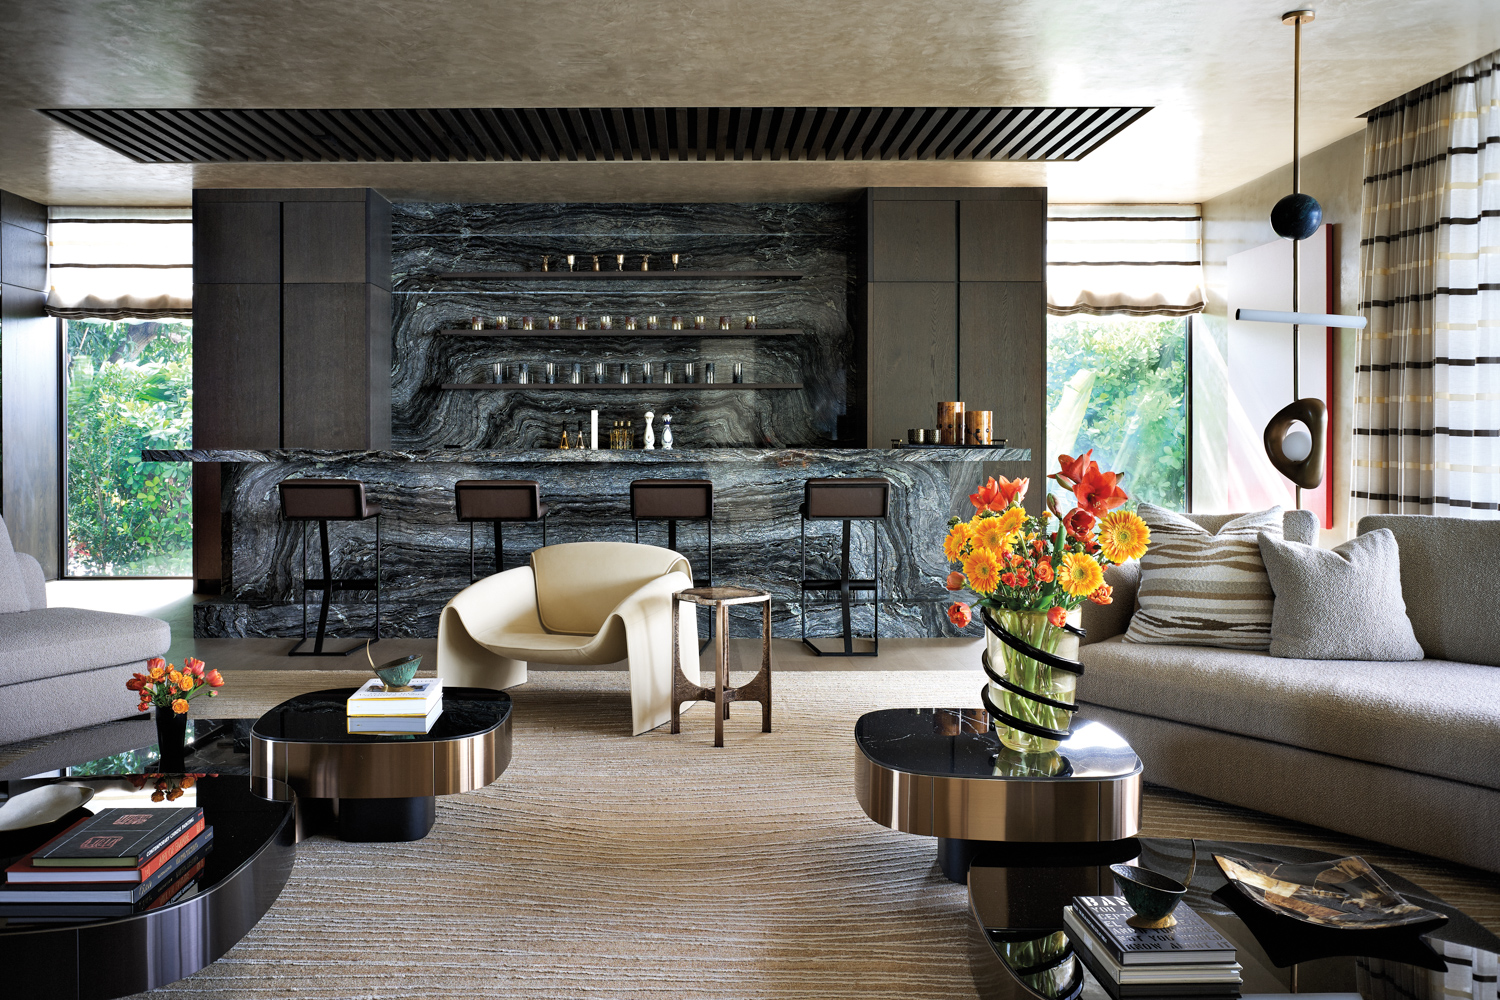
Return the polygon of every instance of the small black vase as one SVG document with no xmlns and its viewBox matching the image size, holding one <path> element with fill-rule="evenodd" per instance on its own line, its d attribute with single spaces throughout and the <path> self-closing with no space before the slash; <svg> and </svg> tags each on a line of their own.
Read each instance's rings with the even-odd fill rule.
<svg viewBox="0 0 1500 1000">
<path fill-rule="evenodd" d="M 159 767 L 162 772 L 182 772 L 185 768 L 185 750 L 187 717 L 187 713 L 177 714 L 169 706 L 155 708 L 155 720 L 157 732 L 159 753 Z"/>
</svg>

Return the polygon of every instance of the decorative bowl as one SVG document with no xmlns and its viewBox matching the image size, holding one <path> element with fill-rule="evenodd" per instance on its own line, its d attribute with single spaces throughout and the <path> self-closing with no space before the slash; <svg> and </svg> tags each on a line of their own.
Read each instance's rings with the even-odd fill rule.
<svg viewBox="0 0 1500 1000">
<path fill-rule="evenodd" d="M 387 662 L 374 668 L 374 672 L 389 690 L 406 688 L 420 668 L 422 660 L 421 655 L 413 654 Z"/>
<path fill-rule="evenodd" d="M 0 806 L 0 831 L 10 831 L 50 824 L 88 802 L 94 796 L 94 789 L 87 786 L 67 784 L 49 784 L 13 795 Z"/>
<path fill-rule="evenodd" d="M 1175 926 L 1176 918 L 1171 915 L 1188 890 L 1184 884 L 1162 874 L 1133 865 L 1115 864 L 1110 866 L 1117 890 L 1136 914 L 1127 920 L 1130 925 L 1142 929 L 1157 929 Z"/>
<path fill-rule="evenodd" d="M 1448 917 L 1413 903 L 1397 893 L 1363 857 L 1353 856 L 1301 864 L 1213 855 L 1227 879 L 1254 902 L 1272 912 L 1304 924 L 1341 929 L 1379 930 L 1445 923 Z"/>
</svg>

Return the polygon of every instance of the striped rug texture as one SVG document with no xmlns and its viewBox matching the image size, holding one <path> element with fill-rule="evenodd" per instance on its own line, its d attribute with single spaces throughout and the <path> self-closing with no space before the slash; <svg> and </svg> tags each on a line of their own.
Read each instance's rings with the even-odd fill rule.
<svg viewBox="0 0 1500 1000">
<path fill-rule="evenodd" d="M 611 998 L 951 998 L 975 996 L 964 952 L 968 918 L 964 890 L 944 880 L 934 863 L 934 841 L 893 832 L 868 821 L 853 797 L 853 723 L 866 710 L 914 705 L 977 705 L 977 672 L 788 672 L 776 675 L 775 733 L 761 734 L 755 704 L 736 707 L 723 749 L 712 748 L 712 715 L 700 705 L 686 715 L 679 737 L 660 731 L 632 739 L 625 673 L 543 672 L 515 691 L 514 757 L 510 770 L 485 790 L 438 800 L 437 826 L 427 839 L 412 844 L 358 845 L 317 837 L 300 843 L 292 879 L 265 919 L 220 962 L 153 995 L 178 998 L 606 997 Z M 1304 843 L 1339 850 L 1369 845 L 1154 789 L 1145 810 L 1149 832 Z M 357 683 L 362 673 L 236 670 L 213 712 L 220 717 L 249 716 L 301 691 Z M 1467 885 L 1471 912 L 1496 926 L 1496 878 L 1477 888 L 1457 867 L 1372 848 L 1370 855 L 1441 891 Z"/>
</svg>

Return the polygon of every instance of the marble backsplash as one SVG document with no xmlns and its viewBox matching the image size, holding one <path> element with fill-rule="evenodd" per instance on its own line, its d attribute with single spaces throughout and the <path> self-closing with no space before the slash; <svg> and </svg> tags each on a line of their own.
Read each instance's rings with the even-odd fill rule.
<svg viewBox="0 0 1500 1000">
<path fill-rule="evenodd" d="M 564 426 L 574 427 L 596 407 L 605 428 L 613 419 L 633 419 L 639 428 L 644 411 L 673 415 L 673 434 L 680 447 L 785 447 L 838 445 L 847 407 L 852 341 L 847 306 L 852 285 L 855 223 L 852 207 L 844 204 L 405 204 L 393 209 L 393 448 L 507 448 L 554 447 Z M 744 363 L 747 382 L 803 383 L 804 389 L 731 391 L 505 390 L 443 390 L 443 383 L 492 381 L 492 364 L 529 363 L 534 377 L 549 360 L 568 372 L 573 363 L 629 363 L 653 362 L 659 382 L 663 363 L 716 363 L 716 381 L 729 382 L 733 363 Z M 722 315 L 740 329 L 748 313 L 765 329 L 801 329 L 800 337 L 701 338 L 692 334 L 658 339 L 617 334 L 597 339 L 549 338 L 545 329 L 525 338 L 436 337 L 437 329 L 469 326 L 470 317 L 506 315 L 516 327 L 524 314 L 544 327 L 547 316 L 586 316 L 593 327 L 602 315 L 644 318 L 705 315 L 713 326 Z M 615 254 L 627 255 L 627 269 L 638 269 L 641 254 L 651 254 L 652 270 L 670 270 L 673 252 L 684 270 L 793 270 L 805 273 L 800 280 L 767 279 L 551 281 L 476 281 L 436 279 L 438 271 L 540 271 L 543 253 L 561 270 L 568 253 L 578 255 L 578 269 L 590 268 L 596 252 L 604 269 L 614 268 Z"/>
</svg>

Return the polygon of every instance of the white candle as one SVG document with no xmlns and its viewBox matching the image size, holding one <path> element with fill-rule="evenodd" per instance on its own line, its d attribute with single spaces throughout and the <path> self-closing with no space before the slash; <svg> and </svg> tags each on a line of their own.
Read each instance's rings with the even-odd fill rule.
<svg viewBox="0 0 1500 1000">
<path fill-rule="evenodd" d="M 598 449 L 598 410 L 591 410 L 590 447 L 593 451 Z"/>
</svg>

